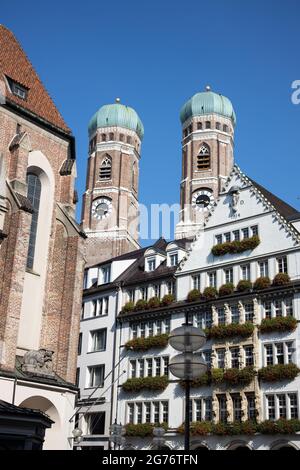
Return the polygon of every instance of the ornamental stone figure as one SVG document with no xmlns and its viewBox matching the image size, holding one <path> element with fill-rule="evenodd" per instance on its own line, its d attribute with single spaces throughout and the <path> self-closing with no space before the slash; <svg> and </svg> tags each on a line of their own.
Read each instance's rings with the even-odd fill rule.
<svg viewBox="0 0 300 470">
<path fill-rule="evenodd" d="M 239 320 L 240 324 L 244 324 L 245 322 L 245 310 L 243 305 L 241 301 L 238 302 L 239 316 Z"/>
<path fill-rule="evenodd" d="M 213 304 L 212 309 L 212 326 L 217 326 L 218 324 L 218 315 L 216 307 Z"/>
<path fill-rule="evenodd" d="M 216 395 L 214 394 L 213 393 L 212 400 L 212 410 L 213 422 L 215 423 L 218 421 L 217 416 L 218 418 L 219 404 L 218 399 Z"/>
<path fill-rule="evenodd" d="M 227 325 L 231 324 L 231 309 L 230 309 L 228 304 L 226 304 L 228 303 L 224 304 L 225 316 L 225 324 Z"/>
<path fill-rule="evenodd" d="M 215 349 L 213 349 L 211 355 L 211 364 L 212 368 L 217 368 L 217 354 Z"/>
<path fill-rule="evenodd" d="M 49 350 L 43 349 L 39 349 L 38 351 L 34 350 L 27 351 L 23 358 L 22 371 L 36 375 L 39 375 L 52 377 L 54 376 L 53 367 L 52 357 L 54 352 Z"/>
<path fill-rule="evenodd" d="M 247 415 L 248 404 L 247 403 L 247 398 L 245 394 L 246 393 L 241 392 L 241 399 L 242 421 L 247 421 L 248 416 Z"/>
<path fill-rule="evenodd" d="M 233 405 L 232 398 L 229 393 L 226 393 L 226 404 L 227 412 L 228 422 L 232 422 L 234 421 L 233 414 Z"/>
<path fill-rule="evenodd" d="M 239 188 L 235 186 L 230 189 L 231 200 L 230 204 L 231 210 L 233 216 L 237 215 L 238 211 L 238 205 L 240 197 Z"/>
<path fill-rule="evenodd" d="M 239 352 L 238 356 L 239 360 L 239 368 L 241 369 L 245 367 L 245 363 L 244 350 L 243 346 L 240 346 L 239 348 Z"/>
<path fill-rule="evenodd" d="M 254 324 L 258 324 L 259 322 L 259 304 L 257 298 L 254 298 L 253 301 L 254 307 L 254 311 L 253 322 Z"/>
</svg>

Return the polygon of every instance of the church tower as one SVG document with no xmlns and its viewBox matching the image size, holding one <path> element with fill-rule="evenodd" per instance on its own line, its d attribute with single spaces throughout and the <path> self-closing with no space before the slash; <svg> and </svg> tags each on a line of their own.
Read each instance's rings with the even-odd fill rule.
<svg viewBox="0 0 300 470">
<path fill-rule="evenodd" d="M 104 105 L 97 111 L 90 121 L 88 129 L 89 135 L 89 154 L 86 183 L 86 190 L 83 197 L 82 225 L 87 237 L 87 265 L 92 265 L 135 249 L 139 248 L 138 237 L 138 216 L 139 212 L 138 203 L 139 166 L 142 137 L 144 132 L 143 125 L 135 110 L 120 103 L 120 99 L 117 98 L 114 104 Z"/>
<path fill-rule="evenodd" d="M 234 131 L 236 120 L 234 109 L 229 99 L 219 94 L 215 93 L 207 86 L 204 92 L 198 93 L 185 103 L 181 110 L 180 115 L 182 127 L 182 177 L 180 189 L 180 220 L 176 227 L 176 239 L 193 237 L 202 226 L 206 215 L 218 196 L 226 179 L 230 173 L 234 163 L 233 149 L 234 145 Z"/>
</svg>

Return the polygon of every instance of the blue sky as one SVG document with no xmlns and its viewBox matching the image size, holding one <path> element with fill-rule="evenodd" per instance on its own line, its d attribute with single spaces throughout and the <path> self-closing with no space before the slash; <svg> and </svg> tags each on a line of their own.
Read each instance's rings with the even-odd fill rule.
<svg viewBox="0 0 300 470">
<path fill-rule="evenodd" d="M 181 167 L 181 130 L 179 118 L 180 108 L 189 97 L 209 84 L 213 90 L 228 96 L 233 103 L 237 116 L 235 144 L 235 159 L 244 172 L 300 210 L 299 164 L 300 156 L 300 105 L 293 105 L 291 99 L 291 82 L 300 79 L 299 45 L 300 41 L 300 0 L 253 0 L 248 2 L 240 0 L 191 0 L 187 2 L 175 0 L 117 0 L 110 2 L 99 0 L 87 0 L 80 2 L 65 0 L 46 2 L 26 0 L 26 8 L 13 7 L 8 1 L 1 5 L 0 21 L 15 33 L 75 136 L 77 143 L 78 189 L 80 196 L 84 190 L 87 155 L 87 124 L 93 113 L 103 104 L 110 103 L 120 96 L 123 103 L 135 107 L 145 125 L 145 135 L 142 150 L 140 185 L 140 202 L 146 205 L 153 203 L 177 203 L 179 199 L 179 186 Z"/>
</svg>

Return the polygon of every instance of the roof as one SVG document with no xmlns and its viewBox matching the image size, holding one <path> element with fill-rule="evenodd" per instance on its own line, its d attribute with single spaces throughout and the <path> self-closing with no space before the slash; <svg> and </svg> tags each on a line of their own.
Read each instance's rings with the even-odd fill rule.
<svg viewBox="0 0 300 470">
<path fill-rule="evenodd" d="M 28 408 L 23 408 L 7 402 L 3 400 L 0 400 L 0 412 L 1 416 L 9 414 L 10 415 L 16 415 L 16 414 L 25 416 L 36 417 L 41 417 L 47 421 L 49 425 L 54 422 L 50 419 L 48 415 L 39 410 Z"/>
<path fill-rule="evenodd" d="M 5 91 L 6 95 L 5 97 L 6 101 L 12 103 L 18 107 L 35 115 L 53 126 L 70 134 L 70 130 L 66 124 L 51 98 L 29 60 L 19 43 L 12 32 L 4 26 L 0 24 L 0 79 L 3 79 L 6 85 Z M 10 89 L 7 82 L 7 77 L 22 86 L 28 90 L 27 98 L 25 100 L 13 94 Z"/>
<path fill-rule="evenodd" d="M 296 219 L 300 217 L 300 215 L 299 211 L 282 200 L 252 179 L 248 178 L 251 182 L 266 198 L 274 207 L 285 219 L 290 220 Z"/>
</svg>

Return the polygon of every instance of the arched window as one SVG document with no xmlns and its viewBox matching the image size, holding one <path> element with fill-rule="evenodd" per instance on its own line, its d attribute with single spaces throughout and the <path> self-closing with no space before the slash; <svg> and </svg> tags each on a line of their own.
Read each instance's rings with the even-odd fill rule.
<svg viewBox="0 0 300 470">
<path fill-rule="evenodd" d="M 210 147 L 206 144 L 202 144 L 197 159 L 197 169 L 200 170 L 205 170 L 210 169 L 211 164 L 211 160 Z"/>
<path fill-rule="evenodd" d="M 132 188 L 135 189 L 136 187 L 136 162 L 134 162 L 132 168 Z"/>
<path fill-rule="evenodd" d="M 111 179 L 111 172 L 112 168 L 111 159 L 109 156 L 106 156 L 102 162 L 100 168 L 99 176 L 100 180 L 106 180 Z"/>
<path fill-rule="evenodd" d="M 28 191 L 27 196 L 31 203 L 34 211 L 32 217 L 30 231 L 29 243 L 27 259 L 27 268 L 33 269 L 36 240 L 37 232 L 38 221 L 40 201 L 41 191 L 41 183 L 39 177 L 33 173 L 27 173 L 27 179 Z"/>
</svg>

